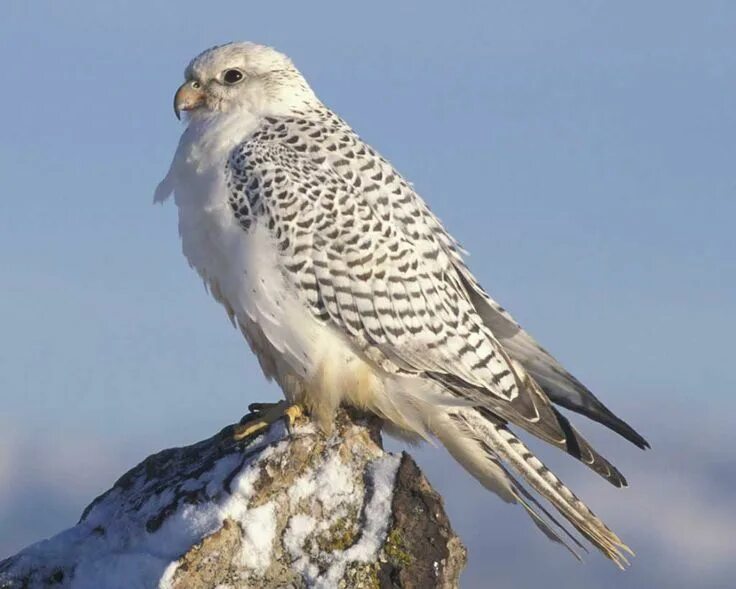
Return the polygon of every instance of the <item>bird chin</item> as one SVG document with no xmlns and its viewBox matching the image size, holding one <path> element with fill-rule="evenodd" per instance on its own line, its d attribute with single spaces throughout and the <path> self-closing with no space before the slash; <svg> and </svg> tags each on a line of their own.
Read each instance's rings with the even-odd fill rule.
<svg viewBox="0 0 736 589">
<path fill-rule="evenodd" d="M 193 109 L 182 112 L 182 122 L 187 123 L 202 119 L 204 114 L 207 112 L 203 107 L 198 107 Z"/>
</svg>

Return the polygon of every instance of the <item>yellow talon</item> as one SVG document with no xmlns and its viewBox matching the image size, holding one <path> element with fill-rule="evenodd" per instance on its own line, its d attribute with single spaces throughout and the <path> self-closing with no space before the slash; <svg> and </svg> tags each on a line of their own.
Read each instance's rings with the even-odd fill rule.
<svg viewBox="0 0 736 589">
<path fill-rule="evenodd" d="M 304 416 L 304 411 L 301 405 L 297 404 L 293 404 L 286 408 L 284 412 L 286 418 L 290 429 L 293 427 L 298 419 Z"/>
<path fill-rule="evenodd" d="M 271 404 L 251 404 L 251 414 L 245 418 L 246 422 L 233 426 L 233 437 L 237 442 L 260 432 L 281 419 L 285 419 L 290 432 L 297 420 L 305 415 L 303 408 L 297 404 L 288 405 L 285 401 Z"/>
</svg>

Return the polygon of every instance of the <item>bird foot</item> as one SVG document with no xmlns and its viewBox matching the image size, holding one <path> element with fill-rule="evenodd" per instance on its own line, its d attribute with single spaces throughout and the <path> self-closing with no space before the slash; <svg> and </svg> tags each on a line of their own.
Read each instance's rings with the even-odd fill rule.
<svg viewBox="0 0 736 589">
<path fill-rule="evenodd" d="M 286 401 L 282 401 L 277 403 L 256 403 L 250 404 L 248 408 L 250 412 L 241 419 L 239 424 L 233 427 L 233 438 L 238 441 L 256 434 L 266 429 L 274 423 L 282 419 L 286 421 L 287 429 L 291 434 L 295 424 L 299 418 L 305 416 L 305 412 L 302 406 L 298 404 L 290 404 Z"/>
</svg>

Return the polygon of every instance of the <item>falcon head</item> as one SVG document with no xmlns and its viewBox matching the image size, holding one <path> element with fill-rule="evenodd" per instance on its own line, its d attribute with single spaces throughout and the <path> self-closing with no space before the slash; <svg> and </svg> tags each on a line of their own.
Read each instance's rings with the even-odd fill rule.
<svg viewBox="0 0 736 589">
<path fill-rule="evenodd" d="M 305 80 L 288 57 L 269 47 L 252 43 L 243 42 L 226 44 L 208 49 L 193 59 L 184 71 L 185 81 L 176 92 L 174 100 L 174 109 L 178 119 L 184 110 L 192 117 L 212 113 L 230 113 L 241 109 L 253 114 L 282 114 L 305 108 L 315 103 L 317 99 Z"/>
</svg>

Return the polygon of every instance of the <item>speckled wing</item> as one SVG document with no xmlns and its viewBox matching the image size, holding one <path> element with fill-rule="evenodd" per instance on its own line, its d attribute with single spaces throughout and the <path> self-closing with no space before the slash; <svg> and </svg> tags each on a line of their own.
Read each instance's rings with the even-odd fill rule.
<svg viewBox="0 0 736 589">
<path fill-rule="evenodd" d="M 533 337 L 520 326 L 506 310 L 489 296 L 475 279 L 459 257 L 455 262 L 459 272 L 466 284 L 469 295 L 478 313 L 512 358 L 520 362 L 554 403 L 581 414 L 606 426 L 642 449 L 648 448 L 649 444 L 638 432 L 604 405 L 589 389 L 563 367 L 549 352 L 539 345 Z"/>
<path fill-rule="evenodd" d="M 472 274 L 462 258 L 463 250 L 411 186 L 398 175 L 389 162 L 377 154 L 337 117 L 329 113 L 321 138 L 330 146 L 325 155 L 335 169 L 341 170 L 354 185 L 367 187 L 363 194 L 373 209 L 379 214 L 397 224 L 424 256 L 434 257 L 443 268 L 451 267 L 446 273 L 459 283 L 458 288 L 469 300 L 484 324 L 512 359 L 520 363 L 539 385 L 551 401 L 605 425 L 641 448 L 649 448 L 649 443 L 628 424 L 613 413 L 586 387 L 563 367 L 557 360 L 536 342 L 503 307 L 489 296 Z"/>
<path fill-rule="evenodd" d="M 351 343 L 388 371 L 412 373 L 435 380 L 457 396 L 523 428 L 565 450 L 617 485 L 626 484 L 619 472 L 593 450 L 555 409 L 521 364 L 512 360 L 476 311 L 452 255 L 456 245 L 446 233 L 437 231 L 438 221 L 403 178 L 332 113 L 326 110 L 321 120 L 292 118 L 270 119 L 252 137 L 233 151 L 228 166 L 232 210 L 246 231 L 257 221 L 267 223 L 283 255 L 283 269 L 316 319 L 331 323 L 348 336 Z"/>
<path fill-rule="evenodd" d="M 233 212 L 247 231 L 256 220 L 267 224 L 283 255 L 284 270 L 315 317 L 335 324 L 358 348 L 380 356 L 386 370 L 446 374 L 484 392 L 475 394 L 481 404 L 489 394 L 508 403 L 520 396 L 517 379 L 500 347 L 492 340 L 460 288 L 450 262 L 435 245 L 434 251 L 421 247 L 390 218 L 377 213 L 365 196 L 370 186 L 358 186 L 316 158 L 300 153 L 296 142 L 290 145 L 289 136 L 273 138 L 264 130 L 236 149 L 229 160 Z"/>
</svg>

